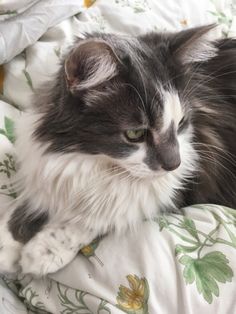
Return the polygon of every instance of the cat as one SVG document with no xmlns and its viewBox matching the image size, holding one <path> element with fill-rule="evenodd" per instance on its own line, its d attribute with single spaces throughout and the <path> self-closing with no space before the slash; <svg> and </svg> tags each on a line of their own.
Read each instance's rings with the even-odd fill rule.
<svg viewBox="0 0 236 314">
<path fill-rule="evenodd" d="M 114 230 L 117 234 L 140 229 L 143 219 L 151 219 L 161 212 L 175 211 L 184 206 L 196 203 L 213 203 L 236 207 L 236 166 L 235 162 L 236 150 L 235 140 L 236 130 L 236 39 L 210 40 L 209 35 L 215 26 L 209 25 L 184 30 L 176 33 L 152 33 L 136 36 L 92 33 L 77 41 L 66 55 L 56 78 L 43 86 L 33 104 L 22 117 L 16 127 L 17 138 L 16 146 L 22 190 L 16 202 L 2 218 L 0 232 L 1 245 L 0 256 L 0 272 L 14 272 L 20 268 L 22 272 L 40 276 L 55 272 L 70 262 L 82 247 L 97 237 Z"/>
</svg>

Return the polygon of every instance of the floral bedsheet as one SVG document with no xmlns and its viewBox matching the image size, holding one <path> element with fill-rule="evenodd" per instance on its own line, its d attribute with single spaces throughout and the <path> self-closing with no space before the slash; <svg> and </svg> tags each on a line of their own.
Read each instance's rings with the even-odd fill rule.
<svg viewBox="0 0 236 314">
<path fill-rule="evenodd" d="M 185 208 L 181 214 L 165 215 L 144 223 L 142 228 L 138 234 L 126 234 L 118 238 L 114 234 L 110 234 L 101 239 L 96 240 L 81 250 L 77 257 L 64 269 L 46 278 L 36 279 L 30 276 L 0 276 L 0 314 L 46 313 L 83 314 L 129 313 L 134 314 L 205 313 L 232 314 L 236 313 L 236 210 L 215 205 L 205 204 Z M 181 0 L 177 1 L 171 0 L 162 1 L 148 0 L 99 0 L 95 1 L 85 0 L 82 7 L 78 0 L 78 10 L 74 8 L 71 16 L 46 30 L 37 41 L 26 48 L 9 62 L 0 67 L 0 213 L 5 211 L 7 202 L 17 196 L 12 181 L 16 172 L 14 146 L 14 123 L 29 104 L 36 88 L 54 74 L 58 68 L 61 56 L 76 35 L 89 31 L 108 31 L 135 34 L 152 30 L 175 30 L 206 23 L 217 22 L 221 25 L 214 35 L 233 36 L 236 32 L 236 4 L 229 0 Z M 4 21 L 9 21 L 14 14 L 25 12 L 30 8 L 30 0 L 24 0 L 26 8 L 19 7 L 15 10 L 13 5 L 19 1 L 0 1 L 0 15 L 4 16 Z M 33 6 L 41 1 L 31 1 Z"/>
</svg>

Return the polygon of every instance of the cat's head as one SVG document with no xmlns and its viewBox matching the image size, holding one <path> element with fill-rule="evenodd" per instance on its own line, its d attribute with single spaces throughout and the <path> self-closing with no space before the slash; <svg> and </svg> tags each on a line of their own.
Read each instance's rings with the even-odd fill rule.
<svg viewBox="0 0 236 314">
<path fill-rule="evenodd" d="M 153 175 L 162 175 L 179 167 L 183 158 L 182 148 L 191 137 L 191 102 L 188 95 L 192 86 L 189 82 L 192 75 L 193 64 L 205 62 L 216 55 L 216 48 L 206 37 L 213 26 L 206 26 L 175 33 L 152 33 L 136 37 L 105 34 L 92 34 L 76 43 L 65 59 L 57 87 L 50 105 L 46 108 L 44 116 L 36 133 L 37 137 L 49 142 L 51 150 L 64 153 L 75 152 L 108 157 L 134 175 L 143 177 Z"/>
</svg>

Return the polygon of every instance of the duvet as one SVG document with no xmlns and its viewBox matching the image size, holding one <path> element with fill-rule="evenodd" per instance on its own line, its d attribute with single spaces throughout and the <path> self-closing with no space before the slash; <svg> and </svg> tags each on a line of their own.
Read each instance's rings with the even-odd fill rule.
<svg viewBox="0 0 236 314">
<path fill-rule="evenodd" d="M 125 234 L 118 238 L 111 234 L 96 240 L 82 249 L 76 258 L 66 267 L 55 274 L 39 279 L 18 274 L 0 276 L 0 314 L 48 313 L 81 314 L 131 313 L 136 314 L 203 313 L 236 314 L 236 210 L 210 204 L 201 204 L 182 209 L 181 214 L 163 215 L 145 223 L 140 234 Z M 10 200 L 16 198 L 17 194 L 12 183 L 17 172 L 14 148 L 14 123 L 29 105 L 35 90 L 43 82 L 52 77 L 57 70 L 64 53 L 75 37 L 86 32 L 96 31 L 137 34 L 148 31 L 178 30 L 193 26 L 215 22 L 219 24 L 214 36 L 234 36 L 236 32 L 236 4 L 229 0 L 168 0 L 164 1 L 146 0 L 106 0 L 88 1 L 73 0 L 23 1 L 1 0 L 0 5 L 0 70 L 0 214 L 4 213 Z"/>
</svg>

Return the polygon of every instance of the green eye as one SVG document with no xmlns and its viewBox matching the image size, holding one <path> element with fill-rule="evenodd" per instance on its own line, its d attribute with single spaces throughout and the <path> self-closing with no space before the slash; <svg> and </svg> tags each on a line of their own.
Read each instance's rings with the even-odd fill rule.
<svg viewBox="0 0 236 314">
<path fill-rule="evenodd" d="M 133 142 L 137 142 L 142 141 L 146 132 L 146 130 L 144 129 L 140 129 L 138 130 L 129 130 L 125 132 L 125 134 L 128 140 Z"/>
</svg>

